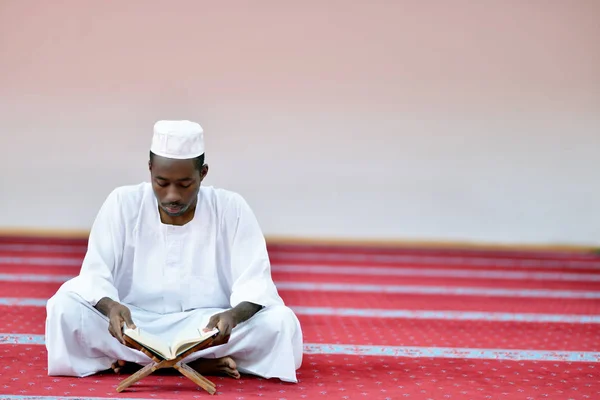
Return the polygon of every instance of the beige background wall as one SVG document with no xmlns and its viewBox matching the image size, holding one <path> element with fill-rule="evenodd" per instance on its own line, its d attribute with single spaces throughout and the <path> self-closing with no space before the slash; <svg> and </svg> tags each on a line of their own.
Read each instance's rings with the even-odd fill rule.
<svg viewBox="0 0 600 400">
<path fill-rule="evenodd" d="M 268 235 L 526 243 L 598 243 L 600 239 L 600 44 L 600 1 L 585 1 L 301 1 L 39 1 L 5 0 L 0 2 L 0 227 L 88 229 L 103 199 L 113 187 L 147 179 L 146 161 L 152 126 L 156 119 L 189 118 L 205 127 L 210 171 L 208 183 L 241 192 L 250 202 Z"/>
</svg>

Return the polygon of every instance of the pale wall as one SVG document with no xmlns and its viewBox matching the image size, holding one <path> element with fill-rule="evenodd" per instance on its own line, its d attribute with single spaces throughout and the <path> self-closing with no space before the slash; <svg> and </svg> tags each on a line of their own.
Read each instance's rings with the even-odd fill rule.
<svg viewBox="0 0 600 400">
<path fill-rule="evenodd" d="M 190 118 L 205 126 L 210 168 L 209 183 L 242 192 L 255 210 L 267 235 L 407 239 L 467 240 L 484 242 L 597 244 L 600 240 L 600 43 L 600 1 L 300 1 L 55 1 L 4 0 L 0 2 L 0 69 L 1 227 L 88 228 L 103 199 L 113 187 L 147 179 L 146 160 L 152 125 L 156 119 Z"/>
</svg>

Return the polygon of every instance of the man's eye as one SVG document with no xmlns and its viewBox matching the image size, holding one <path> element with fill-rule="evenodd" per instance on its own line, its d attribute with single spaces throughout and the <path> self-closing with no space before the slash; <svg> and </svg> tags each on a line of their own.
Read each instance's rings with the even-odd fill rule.
<svg viewBox="0 0 600 400">
<path fill-rule="evenodd" d="M 168 186 L 168 183 L 162 182 L 158 182 L 158 181 L 156 182 L 158 186 L 163 187 L 164 187 Z"/>
<path fill-rule="evenodd" d="M 191 186 L 191 182 L 190 184 L 182 184 L 181 187 L 184 188 L 189 188 Z"/>
</svg>

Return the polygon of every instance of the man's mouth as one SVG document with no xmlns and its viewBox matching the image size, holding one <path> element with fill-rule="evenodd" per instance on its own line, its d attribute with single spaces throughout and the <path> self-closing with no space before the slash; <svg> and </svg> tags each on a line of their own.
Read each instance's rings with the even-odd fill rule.
<svg viewBox="0 0 600 400">
<path fill-rule="evenodd" d="M 168 205 L 164 208 L 170 213 L 176 213 L 182 210 L 183 208 L 183 206 L 181 205 Z"/>
</svg>

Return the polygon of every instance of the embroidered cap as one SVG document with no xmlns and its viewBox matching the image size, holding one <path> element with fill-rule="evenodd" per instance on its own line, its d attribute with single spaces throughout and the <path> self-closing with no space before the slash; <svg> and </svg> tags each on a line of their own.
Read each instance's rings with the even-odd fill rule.
<svg viewBox="0 0 600 400">
<path fill-rule="evenodd" d="M 162 120 L 155 123 L 153 137 L 151 145 L 151 151 L 158 156 L 175 159 L 189 159 L 197 157 L 203 154 L 205 150 L 204 145 L 203 129 L 198 123 L 186 120 L 180 120 L 174 121 L 166 120 Z"/>
</svg>

